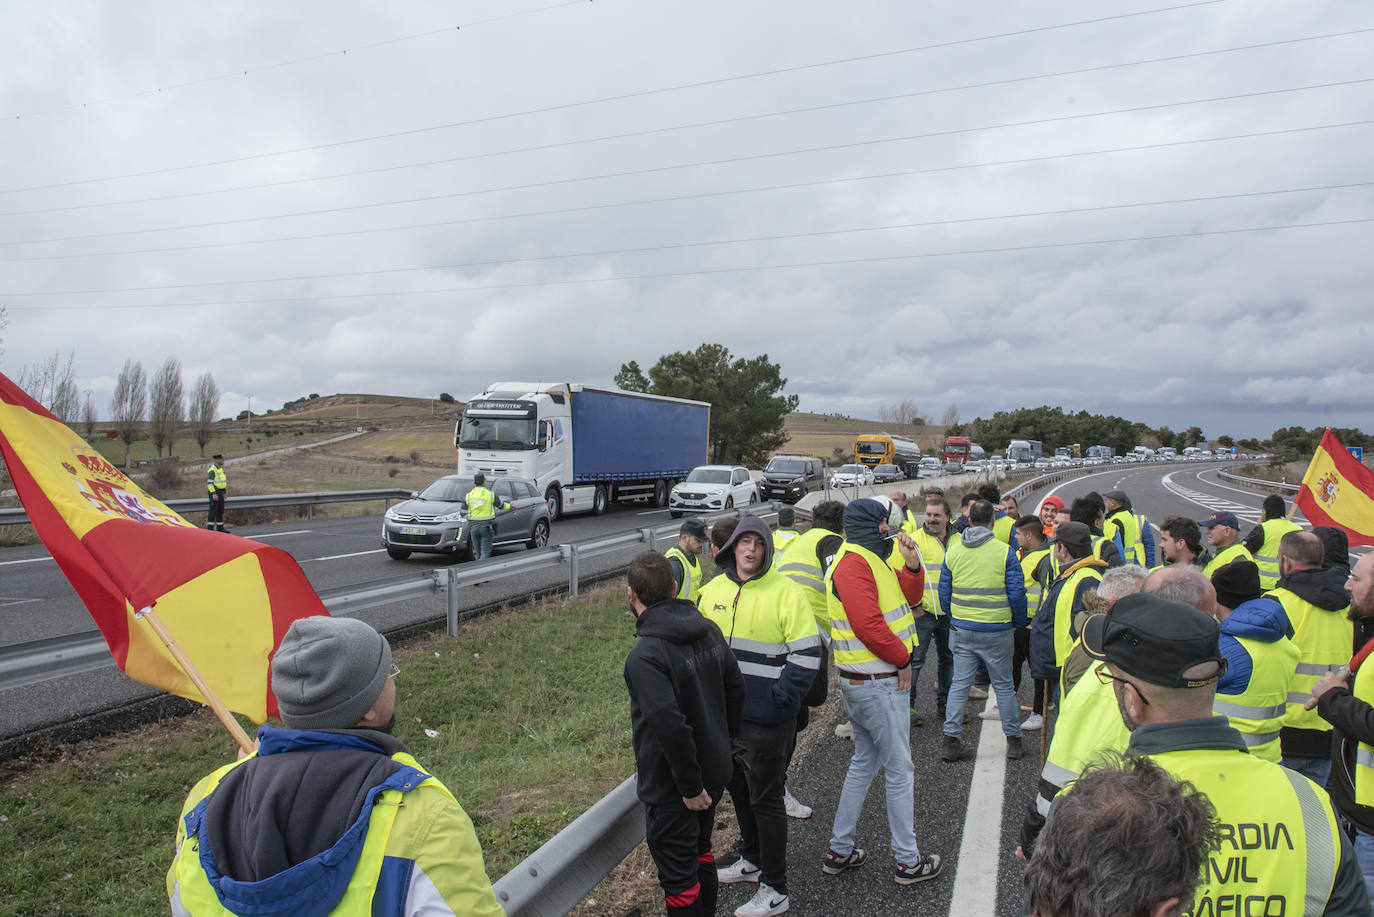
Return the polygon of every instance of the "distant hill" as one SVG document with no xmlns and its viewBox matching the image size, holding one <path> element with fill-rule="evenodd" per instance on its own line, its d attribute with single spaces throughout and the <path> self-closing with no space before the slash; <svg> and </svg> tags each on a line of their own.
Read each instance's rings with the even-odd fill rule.
<svg viewBox="0 0 1374 917">
<path fill-rule="evenodd" d="M 284 405 L 282 409 L 254 415 L 256 419 L 284 422 L 309 421 L 340 421 L 357 420 L 372 423 L 386 423 L 410 420 L 421 422 L 436 416 L 456 417 L 463 410 L 462 402 L 442 402 L 436 399 L 361 393 L 341 393 L 300 399 Z"/>
<path fill-rule="evenodd" d="M 908 437 L 916 441 L 924 454 L 937 454 L 942 452 L 946 427 L 935 425 L 926 425 L 915 427 L 897 425 L 876 421 L 829 414 L 797 412 L 785 417 L 785 428 L 791 438 L 784 448 L 787 452 L 820 457 L 828 461 L 834 461 L 834 449 L 839 448 L 844 452 L 846 461 L 853 461 L 853 443 L 859 435 L 873 433 L 886 433 Z"/>
</svg>

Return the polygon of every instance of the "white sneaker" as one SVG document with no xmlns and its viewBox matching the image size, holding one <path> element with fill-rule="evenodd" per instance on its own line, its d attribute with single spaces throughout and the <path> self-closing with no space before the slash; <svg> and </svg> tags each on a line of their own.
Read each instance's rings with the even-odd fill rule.
<svg viewBox="0 0 1374 917">
<path fill-rule="evenodd" d="M 835 725 L 834 732 L 837 737 L 853 739 L 853 730 L 850 722 L 843 722 Z"/>
<path fill-rule="evenodd" d="M 734 862 L 727 866 L 717 868 L 717 881 L 721 884 L 733 884 L 749 882 L 759 882 L 761 870 L 756 866 L 741 856 Z"/>
<path fill-rule="evenodd" d="M 790 790 L 785 789 L 784 799 L 786 812 L 787 816 L 795 819 L 807 819 L 811 817 L 812 813 L 812 808 L 801 803 L 790 793 Z"/>
<path fill-rule="evenodd" d="M 1001 716 L 1000 710 L 996 706 L 992 706 L 978 713 L 978 718 L 985 720 L 1000 720 Z"/>
<path fill-rule="evenodd" d="M 1033 714 L 1021 724 L 1022 731 L 1030 731 L 1042 729 L 1044 724 L 1043 716 L 1039 714 Z"/>
<path fill-rule="evenodd" d="M 967 696 L 971 700 L 982 700 L 988 698 L 988 693 L 986 689 L 976 685 L 971 687 Z"/>
<path fill-rule="evenodd" d="M 779 893 L 767 884 L 761 883 L 759 889 L 751 900 L 735 910 L 735 917 L 769 917 L 787 912 L 790 906 L 789 896 Z"/>
</svg>

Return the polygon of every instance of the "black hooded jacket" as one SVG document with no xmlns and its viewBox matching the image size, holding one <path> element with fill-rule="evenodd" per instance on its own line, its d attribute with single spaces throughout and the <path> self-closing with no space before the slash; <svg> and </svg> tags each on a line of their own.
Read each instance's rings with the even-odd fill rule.
<svg viewBox="0 0 1374 917">
<path fill-rule="evenodd" d="M 636 621 L 637 642 L 626 658 L 624 675 L 630 697 L 633 744 L 637 769 L 637 796 L 648 804 L 681 803 L 681 798 L 697 796 L 704 788 L 716 796 L 729 781 L 732 770 L 731 738 L 739 732 L 745 692 L 743 679 L 735 658 L 716 625 L 701 615 L 693 603 L 671 598 L 646 608 Z"/>
<path fill-rule="evenodd" d="M 1350 600 L 1344 588 L 1349 573 L 1337 566 L 1295 571 L 1277 581 L 1277 587 L 1288 589 L 1301 599 L 1314 605 L 1320 612 L 1345 616 Z M 1331 731 L 1283 727 L 1280 736 L 1282 755 L 1291 757 L 1322 758 L 1331 754 Z"/>
</svg>

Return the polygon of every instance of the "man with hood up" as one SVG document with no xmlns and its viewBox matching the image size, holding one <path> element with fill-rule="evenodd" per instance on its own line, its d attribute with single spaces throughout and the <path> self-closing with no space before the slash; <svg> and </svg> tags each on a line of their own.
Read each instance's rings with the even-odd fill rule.
<svg viewBox="0 0 1374 917">
<path fill-rule="evenodd" d="M 1283 535 L 1279 545 L 1279 579 L 1277 587 L 1265 594 L 1282 604 L 1293 632 L 1291 638 L 1303 655 L 1292 684 L 1281 734 L 1282 764 L 1325 787 L 1331 771 L 1331 726 L 1315 709 L 1307 710 L 1305 704 L 1321 676 L 1346 664 L 1351 658 L 1354 641 L 1353 623 L 1346 616 L 1350 601 L 1345 589 L 1345 574 L 1337 567 L 1323 567 L 1324 551 L 1320 538 L 1315 533 L 1298 531 Z"/>
<path fill-rule="evenodd" d="M 855 843 L 859 817 L 868 791 L 880 767 L 885 771 L 890 847 L 896 861 L 893 881 L 905 886 L 935 878 L 941 871 L 941 857 L 919 852 L 914 833 L 914 770 L 911 756 L 908 696 L 912 678 L 912 653 L 917 641 L 912 604 L 918 607 L 925 590 L 922 557 L 914 539 L 903 531 L 894 538 L 904 564 L 894 572 L 887 561 L 891 535 L 901 525 L 878 500 L 861 499 L 851 502 L 844 511 L 845 540 L 826 578 L 838 683 L 851 718 L 854 748 L 837 807 L 831 838 L 821 871 L 834 876 L 864 864 L 867 852 Z"/>
<path fill-rule="evenodd" d="M 739 731 L 745 689 L 738 665 L 717 626 L 700 615 L 693 603 L 674 597 L 675 577 L 667 559 L 650 550 L 634 558 L 627 574 L 629 603 L 636 617 L 636 643 L 625 660 L 624 675 L 629 695 L 637 775 L 637 794 L 645 809 L 646 841 L 658 870 L 669 917 L 702 917 L 715 913 L 718 883 L 711 845 L 715 808 L 733 771 L 731 740 Z"/>
<path fill-rule="evenodd" d="M 1286 710 L 1286 699 L 1302 653 L 1287 636 L 1289 624 L 1286 612 L 1275 599 L 1261 595 L 1259 566 L 1240 559 L 1220 568 L 1210 577 L 1216 592 L 1216 618 L 1220 623 L 1219 651 L 1227 658 L 1227 670 L 1218 683 L 1212 712 L 1229 718 L 1232 727 L 1242 734 L 1250 753 L 1278 764 L 1281 758 L 1279 735 Z"/>
<path fill-rule="evenodd" d="M 213 772 L 192 788 L 178 824 L 175 859 L 167 875 L 167 889 L 173 916 L 236 914 L 260 917 L 313 917 L 327 913 L 504 917 L 485 873 L 481 850 L 470 818 L 438 779 L 424 772 L 403 743 L 391 735 L 396 701 L 396 676 L 387 639 L 360 619 L 313 616 L 293 621 L 271 661 L 271 684 L 285 728 L 259 727 L 257 752 Z"/>
<path fill-rule="evenodd" d="M 771 531 L 759 517 L 746 514 L 716 555 L 718 574 L 702 588 L 698 602 L 701 613 L 719 627 L 739 663 L 746 689 L 740 734 L 735 743 L 734 772 L 729 784 L 740 828 L 740 855 L 736 860 L 717 869 L 720 883 L 756 882 L 761 884 L 754 898 L 736 910 L 736 917 L 766 917 L 784 912 L 790 907 L 786 881 L 787 818 L 784 800 L 784 780 L 788 748 L 794 735 L 796 714 L 821 666 L 821 640 L 817 624 L 801 587 L 773 567 Z"/>
</svg>

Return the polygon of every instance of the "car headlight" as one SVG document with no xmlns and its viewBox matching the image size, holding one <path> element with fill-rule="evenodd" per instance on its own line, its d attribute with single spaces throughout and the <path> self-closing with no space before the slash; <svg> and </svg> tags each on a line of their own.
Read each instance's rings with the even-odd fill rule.
<svg viewBox="0 0 1374 917">
<path fill-rule="evenodd" d="M 724 494 L 724 488 L 717 488 L 708 492 L 711 494 L 717 496 Z"/>
<path fill-rule="evenodd" d="M 385 513 L 385 519 L 392 521 L 397 521 L 399 517 L 396 508 L 388 508 Z"/>
<path fill-rule="evenodd" d="M 445 523 L 450 522 L 460 521 L 463 519 L 463 515 L 461 511 L 454 511 L 449 513 L 436 517 L 436 521 Z"/>
</svg>

